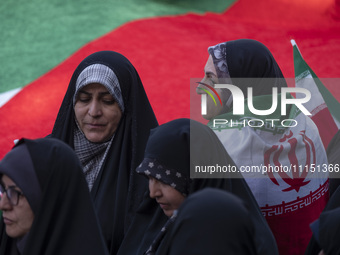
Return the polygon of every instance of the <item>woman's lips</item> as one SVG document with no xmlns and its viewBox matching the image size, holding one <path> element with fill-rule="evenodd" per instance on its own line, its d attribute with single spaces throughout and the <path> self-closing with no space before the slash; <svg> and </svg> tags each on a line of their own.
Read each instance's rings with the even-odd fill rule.
<svg viewBox="0 0 340 255">
<path fill-rule="evenodd" d="M 105 126 L 104 124 L 100 124 L 90 123 L 85 124 L 90 128 L 101 128 Z"/>
<path fill-rule="evenodd" d="M 7 218 L 3 218 L 4 223 L 7 225 L 11 225 L 13 222 L 13 221 Z"/>
<path fill-rule="evenodd" d="M 166 209 L 170 206 L 168 204 L 164 203 L 159 203 L 159 204 L 162 209 Z"/>
</svg>

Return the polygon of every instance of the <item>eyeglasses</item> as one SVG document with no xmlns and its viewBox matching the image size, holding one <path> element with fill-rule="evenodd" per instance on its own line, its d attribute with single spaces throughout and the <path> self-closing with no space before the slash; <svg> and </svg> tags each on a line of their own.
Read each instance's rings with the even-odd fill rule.
<svg viewBox="0 0 340 255">
<path fill-rule="evenodd" d="M 15 189 L 18 186 L 10 186 L 6 189 L 4 188 L 2 184 L 0 184 L 0 202 L 6 192 L 7 196 L 7 197 L 9 201 L 12 206 L 16 206 L 17 205 L 19 201 L 19 197 L 24 195 L 23 194 L 23 193 Z"/>
</svg>

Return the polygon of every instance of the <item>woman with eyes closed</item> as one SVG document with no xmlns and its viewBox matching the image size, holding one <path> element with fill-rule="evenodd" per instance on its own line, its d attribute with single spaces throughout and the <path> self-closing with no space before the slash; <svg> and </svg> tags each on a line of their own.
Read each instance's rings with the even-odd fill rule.
<svg viewBox="0 0 340 255">
<path fill-rule="evenodd" d="M 99 254 L 104 255 L 108 253 L 94 209 L 79 159 L 71 148 L 60 140 L 48 138 L 34 140 L 26 139 L 21 139 L 16 145 L 0 162 L 0 208 L 2 215 L 0 222 L 0 255 L 70 255 L 77 254 L 92 255 Z"/>
<path fill-rule="evenodd" d="M 75 151 L 83 165 L 83 169 L 94 204 L 110 254 L 116 254 L 124 235 L 125 231 L 129 225 L 132 213 L 141 200 L 142 195 L 147 188 L 147 181 L 136 174 L 134 170 L 142 159 L 145 146 L 150 129 L 156 127 L 158 124 L 137 72 L 129 60 L 119 53 L 111 51 L 100 51 L 92 54 L 83 60 L 76 69 L 73 75 L 58 114 L 51 136 L 60 139 L 70 145 Z"/>
<path fill-rule="evenodd" d="M 278 254 L 275 240 L 247 184 L 239 172 L 226 172 L 216 176 L 208 173 L 195 173 L 196 167 L 223 166 L 236 166 L 215 134 L 209 127 L 193 120 L 185 119 L 176 119 L 152 129 L 146 147 L 143 162 L 137 167 L 136 172 L 145 177 L 149 182 L 149 191 L 138 209 L 130 228 L 125 237 L 118 254 L 126 255 L 131 254 L 258 254 Z M 246 207 L 249 214 L 248 220 L 250 228 L 243 229 L 242 233 L 254 233 L 253 237 L 246 240 L 240 240 L 234 247 L 240 246 L 234 250 L 232 242 L 222 241 L 217 237 L 227 233 L 212 223 L 211 228 L 207 228 L 216 214 L 214 209 L 209 210 L 209 201 L 205 201 L 200 207 L 207 207 L 207 210 L 202 210 L 207 217 L 202 217 L 202 213 L 184 209 L 184 205 L 192 204 L 191 199 L 196 193 L 207 188 L 219 189 L 242 201 Z M 235 226 L 228 230 L 235 233 L 235 237 L 230 239 L 237 241 L 238 231 L 236 220 Z M 191 219 L 199 224 L 195 226 L 185 224 Z M 218 201 L 212 201 L 211 207 L 218 208 Z M 228 200 L 222 208 L 228 208 Z M 196 197 L 195 203 L 201 199 Z M 223 221 L 221 225 L 229 225 Z M 172 245 L 175 240 L 178 245 Z M 212 195 L 211 200 L 216 199 Z M 243 253 L 246 249 L 249 253 Z"/>
</svg>

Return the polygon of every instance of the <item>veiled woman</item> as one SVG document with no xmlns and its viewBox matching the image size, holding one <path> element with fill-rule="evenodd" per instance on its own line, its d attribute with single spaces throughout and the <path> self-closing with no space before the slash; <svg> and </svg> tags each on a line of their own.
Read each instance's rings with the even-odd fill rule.
<svg viewBox="0 0 340 255">
<path fill-rule="evenodd" d="M 108 254 L 107 248 L 103 238 L 86 182 L 82 171 L 82 167 L 78 158 L 70 147 L 59 140 L 51 138 L 44 138 L 35 140 L 21 139 L 18 143 L 0 162 L 0 209 L 2 213 L 0 225 L 0 255 L 65 255 L 82 254 L 86 255 L 103 254 Z"/>
<path fill-rule="evenodd" d="M 149 131 L 158 125 L 139 76 L 132 64 L 121 54 L 110 51 L 103 51 L 94 53 L 83 60 L 74 72 L 58 114 L 51 136 L 62 140 L 70 145 L 75 151 L 81 161 L 98 217 L 110 254 L 115 254 L 123 238 L 124 233 L 130 222 L 130 216 L 138 204 L 147 184 L 134 170 L 142 158 Z"/>
<path fill-rule="evenodd" d="M 212 102 L 211 97 L 207 97 L 207 114 L 202 116 L 210 120 L 208 124 L 214 131 L 231 157 L 242 172 L 273 232 L 278 244 L 280 254 L 302 254 L 307 246 L 312 233 L 309 228 L 309 224 L 318 218 L 328 199 L 328 173 L 314 170 L 327 164 L 327 157 L 317 128 L 313 121 L 307 116 L 294 104 L 290 103 L 283 107 L 281 95 L 294 101 L 291 95 L 285 91 L 287 85 L 279 66 L 268 48 L 258 41 L 247 39 L 240 39 L 217 44 L 208 48 L 209 56 L 205 66 L 205 77 L 198 85 L 197 92 L 202 95 L 207 94 L 205 90 L 215 90 L 220 96 L 222 103 L 215 106 Z M 237 96 L 228 89 L 224 88 L 218 88 L 218 84 L 231 84 L 240 92 Z M 241 109 L 245 110 L 240 113 L 236 112 Z M 224 120 L 216 122 L 223 124 L 216 124 L 215 120 Z M 239 97 L 243 94 L 244 98 Z"/>
<path fill-rule="evenodd" d="M 229 192 L 243 201 L 250 213 L 250 220 L 255 234 L 252 240 L 243 240 L 250 245 L 244 249 L 250 249 L 252 254 L 278 254 L 275 240 L 253 196 L 246 183 L 238 171 L 225 171 L 216 175 L 203 171 L 197 173 L 196 168 L 205 169 L 212 166 L 226 167 L 235 165 L 214 133 L 210 128 L 198 122 L 187 119 L 177 119 L 164 124 L 152 130 L 146 148 L 144 158 L 136 171 L 149 179 L 149 192 L 138 210 L 133 222 L 118 254 L 154 254 L 165 254 L 171 247 L 172 237 L 167 236 L 172 220 L 173 213 L 180 205 L 184 201 L 197 192 L 206 188 L 214 188 Z M 176 203 L 168 201 L 165 196 L 156 195 L 154 183 L 165 185 L 183 199 L 178 199 Z M 204 242 L 203 233 L 201 237 L 195 236 L 197 242 L 190 242 L 189 246 L 183 247 L 182 253 L 172 253 L 175 254 L 190 254 L 190 245 L 196 244 L 195 250 L 202 252 L 194 254 L 207 254 L 208 243 Z M 205 218 L 201 218 L 202 226 L 209 224 L 209 217 L 214 217 L 214 211 Z M 209 251 L 220 250 L 228 245 L 220 243 Z M 218 234 L 218 228 L 215 233 L 213 226 L 209 232 L 212 237 Z M 191 215 L 180 214 L 185 218 Z M 183 231 L 182 235 L 191 238 Z"/>
</svg>

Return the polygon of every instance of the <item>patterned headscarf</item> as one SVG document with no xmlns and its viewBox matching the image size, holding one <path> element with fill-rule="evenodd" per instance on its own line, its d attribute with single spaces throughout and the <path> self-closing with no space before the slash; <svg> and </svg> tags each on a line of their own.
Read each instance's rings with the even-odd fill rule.
<svg viewBox="0 0 340 255">
<path fill-rule="evenodd" d="M 230 78 L 229 69 L 228 71 L 227 57 L 226 44 L 228 43 L 221 43 L 214 46 L 209 47 L 208 50 L 209 53 L 212 57 L 214 65 L 215 65 L 218 78 Z"/>
<path fill-rule="evenodd" d="M 143 161 L 136 170 L 138 173 L 146 175 L 154 178 L 168 185 L 169 185 L 181 193 L 185 196 L 187 196 L 189 191 L 188 188 L 188 183 L 191 181 L 188 178 L 179 171 L 167 167 L 161 164 L 157 159 L 153 159 L 145 158 Z"/>
<path fill-rule="evenodd" d="M 93 143 L 89 141 L 78 126 L 74 131 L 74 149 L 79 158 L 80 162 L 82 163 L 83 169 L 84 174 L 88 184 L 89 189 L 91 190 L 94 183 L 97 177 L 99 172 L 108 152 L 113 140 L 114 136 L 108 141 L 103 143 Z"/>
<path fill-rule="evenodd" d="M 108 67 L 102 64 L 94 64 L 85 68 L 80 74 L 77 79 L 76 84 L 76 89 L 73 100 L 73 104 L 75 105 L 77 95 L 80 89 L 81 89 L 87 85 L 94 83 L 98 83 L 103 85 L 109 92 L 114 98 L 118 104 L 122 112 L 124 112 L 124 104 L 121 91 L 120 85 L 117 77 L 115 73 Z"/>
<path fill-rule="evenodd" d="M 258 41 L 249 39 L 240 39 L 238 40 L 224 42 L 208 48 L 208 52 L 212 56 L 218 78 L 222 80 L 223 83 L 230 83 L 239 87 L 242 91 L 244 95 L 247 95 L 247 87 L 254 87 L 253 96 L 266 95 L 272 95 L 272 87 L 278 87 L 276 88 L 286 87 L 287 85 L 283 75 L 278 65 L 273 56 L 267 47 Z"/>
<path fill-rule="evenodd" d="M 183 120 L 166 123 L 152 130 L 146 147 L 144 159 L 137 169 L 136 168 L 137 173 L 147 176 L 150 176 L 174 188 L 185 196 L 189 194 L 190 185 L 191 181 L 190 176 L 190 125 L 180 125 L 183 123 L 189 124 L 189 120 Z"/>
<path fill-rule="evenodd" d="M 111 145 L 113 137 L 108 141 L 101 143 L 93 143 L 86 139 L 76 120 L 76 127 L 74 131 L 74 148 L 83 166 L 83 170 L 90 190 L 91 190 Z M 110 68 L 102 64 L 92 64 L 84 69 L 77 78 L 75 92 L 73 99 L 73 105 L 75 105 L 77 96 L 80 90 L 86 86 L 93 83 L 98 83 L 103 85 L 115 99 L 123 114 L 124 110 L 124 104 L 120 86 L 117 76 Z"/>
</svg>

